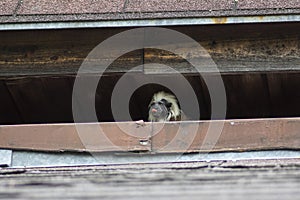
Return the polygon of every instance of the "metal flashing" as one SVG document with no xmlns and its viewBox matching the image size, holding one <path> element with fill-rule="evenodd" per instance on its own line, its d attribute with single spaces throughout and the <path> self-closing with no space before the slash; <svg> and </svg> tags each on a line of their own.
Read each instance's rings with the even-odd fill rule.
<svg viewBox="0 0 300 200">
<path fill-rule="evenodd" d="M 0 167 L 7 167 L 11 165 L 12 161 L 12 150 L 0 150 Z"/>
<path fill-rule="evenodd" d="M 239 16 L 217 17 L 198 17 L 176 18 L 149 19 L 127 19 L 123 20 L 83 21 L 57 22 L 42 22 L 20 23 L 4 23 L 0 24 L 0 30 L 33 30 L 56 29 L 63 29 L 86 28 L 103 28 L 126 27 L 136 27 L 159 26 L 171 26 L 194 25 L 201 25 L 224 24 L 232 24 L 255 23 L 266 23 L 289 22 L 300 22 L 300 14 L 286 14 L 284 15 L 276 15 L 254 16 Z"/>
<path fill-rule="evenodd" d="M 300 158 L 300 151 L 284 150 L 274 150 L 270 151 L 261 151 L 239 152 L 206 153 L 184 154 L 148 154 L 126 153 L 113 153 L 105 154 L 105 153 L 93 155 L 88 153 L 55 153 L 23 151 L 13 151 L 13 158 L 12 167 L 16 168 L 31 167 L 55 167 L 62 166 L 103 165 L 126 164 L 151 163 L 182 162 L 195 162 L 230 161 L 253 160 L 259 160 L 263 159 L 267 160 L 272 159 L 283 159 Z"/>
</svg>

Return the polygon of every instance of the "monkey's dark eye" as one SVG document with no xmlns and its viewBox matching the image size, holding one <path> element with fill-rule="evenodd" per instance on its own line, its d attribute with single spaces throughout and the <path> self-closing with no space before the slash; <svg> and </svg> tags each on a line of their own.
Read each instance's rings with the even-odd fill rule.
<svg viewBox="0 0 300 200">
<path fill-rule="evenodd" d="M 172 104 L 172 103 L 169 102 L 165 99 L 161 99 L 161 101 L 159 102 L 161 102 L 168 108 L 170 108 Z"/>
<path fill-rule="evenodd" d="M 168 102 L 165 103 L 165 104 L 167 108 L 170 108 L 172 105 L 172 103 Z"/>
<path fill-rule="evenodd" d="M 161 99 L 160 102 L 164 103 L 162 104 L 167 104 L 169 102 L 165 99 Z"/>
<path fill-rule="evenodd" d="M 156 104 L 153 102 L 150 104 L 150 107 Z"/>
<path fill-rule="evenodd" d="M 164 103 L 161 101 L 158 102 L 159 105 L 163 105 Z"/>
</svg>

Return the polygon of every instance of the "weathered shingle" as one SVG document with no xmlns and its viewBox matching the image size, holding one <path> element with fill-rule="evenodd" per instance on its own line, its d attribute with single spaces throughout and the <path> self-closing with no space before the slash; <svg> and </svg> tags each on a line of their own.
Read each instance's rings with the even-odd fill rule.
<svg viewBox="0 0 300 200">
<path fill-rule="evenodd" d="M 114 13 L 121 12 L 124 4 L 124 0 L 70 0 L 66 1 L 56 0 L 24 0 L 18 11 L 18 14 L 26 15 L 39 14 L 72 14 L 93 13 Z"/>
<path fill-rule="evenodd" d="M 129 1 L 126 7 L 126 12 L 148 12 L 181 11 L 193 11 L 214 10 L 226 10 L 231 9 L 233 5 L 234 5 L 232 1 L 224 0 L 217 1 L 193 0 L 163 0 L 159 1 L 155 0 L 146 0 L 148 1 L 140 0 L 129 0 Z"/>
<path fill-rule="evenodd" d="M 121 165 L 96 166 L 64 168 L 43 168 L 21 169 L 3 169 L 0 173 L 0 191 L 2 199 L 83 199 L 87 200 L 96 199 L 130 199 L 134 200 L 139 199 L 147 200 L 158 199 L 162 200 L 175 199 L 184 199 L 195 200 L 204 199 L 208 200 L 221 199 L 239 200 L 268 199 L 282 199 L 295 200 L 299 199 L 300 193 L 300 185 L 299 181 L 300 177 L 300 163 L 296 160 L 292 162 L 284 160 L 276 162 L 266 160 L 258 162 L 249 162 L 245 164 L 241 162 L 231 162 L 226 166 L 219 165 L 223 162 L 199 163 L 181 163 Z"/>
<path fill-rule="evenodd" d="M 13 15 L 15 10 L 16 10 L 18 4 L 18 0 L 1 0 L 0 3 L 0 16 L 3 15 Z"/>
<path fill-rule="evenodd" d="M 287 1 L 273 0 L 239 0 L 238 3 L 238 9 L 275 9 L 294 8 L 300 8 L 300 0 L 291 0 Z"/>
<path fill-rule="evenodd" d="M 118 0 L 50 0 L 2 0 L 0 3 L 0 23 L 47 22 L 96 21 L 146 19 L 162 19 L 179 18 L 216 17 L 239 16 L 256 16 L 296 14 L 299 15 L 300 11 L 300 0 L 292 0 L 288 1 L 276 0 L 192 0 Z"/>
</svg>

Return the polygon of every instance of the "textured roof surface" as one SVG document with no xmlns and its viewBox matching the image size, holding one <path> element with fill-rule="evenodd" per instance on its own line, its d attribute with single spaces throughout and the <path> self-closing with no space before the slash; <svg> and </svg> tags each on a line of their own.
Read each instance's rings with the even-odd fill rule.
<svg viewBox="0 0 300 200">
<path fill-rule="evenodd" d="M 226 162 L 213 162 L 207 163 L 203 162 L 152 164 L 140 164 L 79 167 L 59 168 L 0 169 L 0 192 L 2 199 L 83 199 L 87 200 L 94 199 L 107 199 L 111 200 L 118 199 L 144 200 L 161 199 L 187 199 L 194 200 L 205 199 L 209 200 L 220 199 L 240 200 L 265 199 L 285 199 L 294 200 L 299 199 L 300 189 L 300 163 L 298 158 L 294 160 L 271 160 Z"/>
<path fill-rule="evenodd" d="M 72 0 L 68 1 L 54 0 L 51 1 L 47 0 L 24 0 L 17 12 L 17 14 L 23 15 L 38 14 L 69 14 L 92 13 L 112 13 L 121 12 L 124 4 L 124 0 L 111 0 L 107 1 L 107 0 L 102 1 L 98 0 Z"/>
<path fill-rule="evenodd" d="M 270 0 L 266 1 L 260 0 L 177 0 L 126 0 L 70 0 L 66 1 L 54 0 L 1 0 L 0 5 L 0 22 L 4 23 L 11 22 L 31 22 L 54 21 L 69 21 L 92 20 L 104 20 L 127 19 L 141 19 L 185 17 L 212 16 L 252 15 L 284 14 L 295 13 L 300 13 L 300 0 L 292 0 L 288 1 L 276 0 Z"/>
<path fill-rule="evenodd" d="M 18 0 L 3 0 L 1 1 L 0 2 L 0 15 L 13 15 L 15 12 L 18 4 Z"/>
</svg>

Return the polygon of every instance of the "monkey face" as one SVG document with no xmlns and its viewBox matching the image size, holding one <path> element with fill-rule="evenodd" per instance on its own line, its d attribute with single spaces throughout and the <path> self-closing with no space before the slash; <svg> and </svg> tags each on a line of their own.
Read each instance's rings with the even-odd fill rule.
<svg viewBox="0 0 300 200">
<path fill-rule="evenodd" d="M 151 116 L 156 120 L 153 120 L 157 122 L 162 121 L 166 121 L 166 120 L 170 114 L 170 108 L 172 104 L 164 99 L 161 99 L 161 100 L 157 102 L 153 102 L 150 104 L 149 111 L 149 116 Z"/>
</svg>

